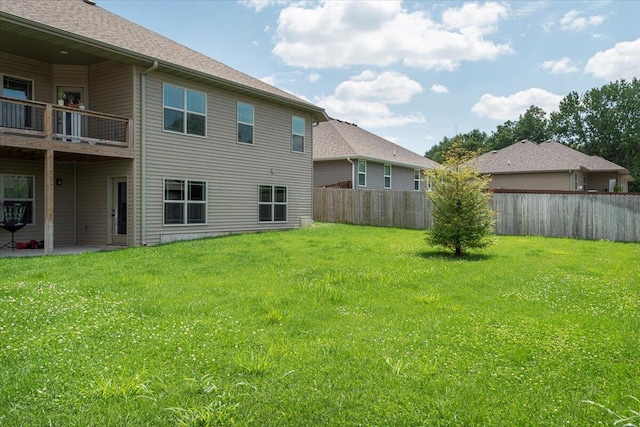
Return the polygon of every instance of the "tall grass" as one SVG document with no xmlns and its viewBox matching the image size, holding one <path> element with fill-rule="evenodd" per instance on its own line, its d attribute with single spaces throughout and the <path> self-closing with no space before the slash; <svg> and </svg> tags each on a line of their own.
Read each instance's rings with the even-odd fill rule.
<svg viewBox="0 0 640 427">
<path fill-rule="evenodd" d="M 85 255 L 0 259 L 0 426 L 62 425 L 67 426 L 106 425 L 156 426 L 189 425 L 431 425 L 613 425 L 616 415 L 633 409 L 628 398 L 640 390 L 640 299 L 640 245 L 528 237 L 499 237 L 496 246 L 459 260 L 425 245 L 422 231 L 320 224 L 310 229 L 235 236 Z"/>
</svg>

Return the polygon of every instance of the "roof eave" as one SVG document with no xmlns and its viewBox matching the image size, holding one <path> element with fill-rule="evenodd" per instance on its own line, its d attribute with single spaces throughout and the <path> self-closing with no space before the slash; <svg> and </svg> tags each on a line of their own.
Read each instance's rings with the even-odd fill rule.
<svg viewBox="0 0 640 427">
<path fill-rule="evenodd" d="M 394 166 L 417 169 L 433 169 L 433 167 L 411 163 L 400 162 L 365 156 L 355 154 L 348 156 L 336 156 L 330 157 L 314 158 L 313 161 L 330 161 L 356 159 L 369 161 L 377 163 L 388 164 Z"/>
<path fill-rule="evenodd" d="M 298 102 L 294 100 L 239 83 L 185 67 L 163 61 L 159 59 L 93 39 L 43 24 L 15 15 L 0 11 L 0 20 L 5 20 L 18 23 L 27 27 L 63 38 L 84 43 L 84 44 L 135 60 L 140 61 L 140 65 L 152 65 L 156 60 L 159 66 L 170 70 L 174 70 L 210 81 L 219 85 L 257 96 L 273 100 L 279 103 L 302 109 L 311 112 L 315 120 L 319 122 L 329 120 L 328 116 L 323 108 L 314 105 L 303 101 Z"/>
</svg>

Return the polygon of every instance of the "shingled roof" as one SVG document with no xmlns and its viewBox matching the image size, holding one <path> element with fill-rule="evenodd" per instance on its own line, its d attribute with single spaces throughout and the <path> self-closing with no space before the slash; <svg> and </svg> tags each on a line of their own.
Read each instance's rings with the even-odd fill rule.
<svg viewBox="0 0 640 427">
<path fill-rule="evenodd" d="M 62 39 L 83 43 L 96 51 L 96 55 L 115 54 L 131 58 L 132 62 L 138 62 L 147 67 L 158 61 L 160 70 L 186 73 L 219 85 L 227 85 L 234 89 L 247 91 L 301 107 L 315 112 L 316 118 L 322 120 L 328 119 L 323 109 L 284 91 L 232 68 L 150 30 L 99 7 L 89 0 L 0 0 L 0 26 L 2 31 L 8 31 L 8 27 L 15 27 L 25 35 L 39 37 L 44 41 L 44 36 L 34 36 L 34 29 L 58 39 L 46 40 L 57 44 Z M 12 44 L 15 45 L 20 42 L 14 34 Z"/>
<path fill-rule="evenodd" d="M 354 124 L 334 119 L 320 123 L 313 129 L 313 161 L 340 160 L 349 158 L 376 161 L 420 169 L 432 169 L 440 165 L 438 163 L 389 141 L 365 130 Z"/>
<path fill-rule="evenodd" d="M 522 140 L 502 149 L 483 154 L 474 160 L 477 170 L 481 173 L 494 174 L 552 172 L 585 170 L 589 172 L 618 172 L 628 174 L 628 170 L 623 167 L 597 156 L 590 156 L 555 141 L 546 141 L 539 144 L 526 140 Z"/>
</svg>

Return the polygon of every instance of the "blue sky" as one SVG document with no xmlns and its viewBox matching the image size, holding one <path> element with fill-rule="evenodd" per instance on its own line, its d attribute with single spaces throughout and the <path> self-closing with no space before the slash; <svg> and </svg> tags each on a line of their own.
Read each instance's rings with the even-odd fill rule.
<svg viewBox="0 0 640 427">
<path fill-rule="evenodd" d="M 331 117 L 351 122 L 420 154 L 442 139 L 477 128 L 488 133 L 507 120 L 516 120 L 532 103 L 551 113 L 565 95 L 574 90 L 580 94 L 618 79 L 640 77 L 640 1 L 519 1 L 505 2 L 369 1 L 203 0 L 97 0 L 98 5 L 228 65 L 325 108 Z"/>
</svg>

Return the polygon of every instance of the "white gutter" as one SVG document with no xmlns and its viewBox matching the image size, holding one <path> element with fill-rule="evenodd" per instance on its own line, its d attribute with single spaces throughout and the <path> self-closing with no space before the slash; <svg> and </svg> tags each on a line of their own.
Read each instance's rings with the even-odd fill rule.
<svg viewBox="0 0 640 427">
<path fill-rule="evenodd" d="M 141 74 L 141 138 L 140 142 L 141 146 L 141 210 L 141 243 L 144 247 L 147 245 L 146 238 L 146 207 L 147 203 L 146 178 L 146 75 L 158 68 L 158 61 L 154 60 L 153 65 Z"/>
</svg>

